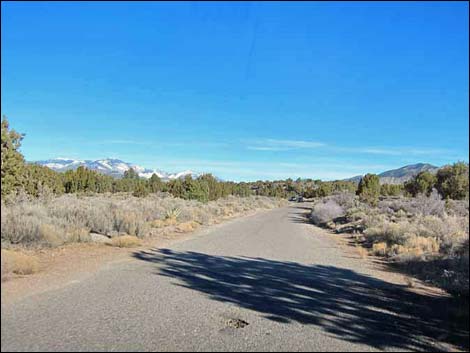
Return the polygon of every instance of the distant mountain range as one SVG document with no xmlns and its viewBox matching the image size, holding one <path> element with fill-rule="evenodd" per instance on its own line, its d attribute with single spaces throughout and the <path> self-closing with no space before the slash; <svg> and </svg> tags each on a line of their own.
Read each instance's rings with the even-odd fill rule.
<svg viewBox="0 0 470 353">
<path fill-rule="evenodd" d="M 108 158 L 93 161 L 91 160 L 78 160 L 62 158 L 31 162 L 48 167 L 59 172 L 63 172 L 76 169 L 81 166 L 82 166 L 95 171 L 118 178 L 123 176 L 124 172 L 132 168 L 137 172 L 140 177 L 149 178 L 154 174 L 166 181 L 174 179 L 183 178 L 189 175 L 194 178 L 198 178 L 199 174 L 190 170 L 186 170 L 178 173 L 170 173 L 160 170 L 155 169 L 155 170 L 146 168 L 117 159 Z"/>
<path fill-rule="evenodd" d="M 419 163 L 417 164 L 409 165 L 396 169 L 391 170 L 378 174 L 381 183 L 393 184 L 397 184 L 402 183 L 411 179 L 415 176 L 422 171 L 428 171 L 432 173 L 436 173 L 439 168 L 430 164 L 424 163 Z M 359 175 L 344 180 L 350 181 L 359 182 L 363 176 Z"/>
<path fill-rule="evenodd" d="M 167 181 L 180 178 L 181 179 L 189 175 L 193 178 L 197 178 L 200 174 L 190 170 L 186 170 L 178 173 L 171 173 L 156 169 L 150 169 L 142 167 L 138 165 L 122 161 L 123 160 L 110 158 L 91 161 L 93 160 L 80 160 L 61 158 L 52 159 L 32 162 L 38 164 L 48 167 L 59 172 L 64 172 L 68 170 L 72 170 L 82 166 L 95 171 L 118 178 L 123 176 L 124 172 L 132 168 L 137 172 L 140 177 L 149 179 L 154 173 L 163 180 Z M 422 163 L 409 165 L 396 169 L 386 171 L 382 173 L 378 174 L 381 183 L 397 184 L 402 183 L 412 178 L 422 171 L 429 171 L 434 174 L 440 168 L 430 164 Z M 343 180 L 358 182 L 363 176 L 359 175 Z"/>
</svg>

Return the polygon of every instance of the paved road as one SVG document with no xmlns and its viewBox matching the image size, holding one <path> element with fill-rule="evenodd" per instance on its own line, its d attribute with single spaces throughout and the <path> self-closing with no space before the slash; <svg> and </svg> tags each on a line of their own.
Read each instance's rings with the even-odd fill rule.
<svg viewBox="0 0 470 353">
<path fill-rule="evenodd" d="M 303 216 L 306 210 L 296 205 L 228 222 L 205 231 L 194 238 L 164 249 L 155 249 L 136 253 L 133 259 L 109 264 L 85 280 L 70 283 L 65 287 L 33 296 L 2 308 L 1 351 L 88 351 L 92 350 L 111 351 L 194 351 L 216 350 L 245 351 L 363 351 L 386 350 L 437 350 L 443 347 L 433 340 L 442 334 L 443 321 L 428 308 L 441 305 L 439 300 L 408 292 L 405 287 L 378 279 L 377 272 L 364 261 L 349 254 L 326 232 L 305 223 Z"/>
</svg>

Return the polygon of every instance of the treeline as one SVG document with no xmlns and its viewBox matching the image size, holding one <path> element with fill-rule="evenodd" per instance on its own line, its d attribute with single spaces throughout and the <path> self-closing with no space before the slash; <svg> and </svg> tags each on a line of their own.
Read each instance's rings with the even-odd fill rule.
<svg viewBox="0 0 470 353">
<path fill-rule="evenodd" d="M 435 188 L 444 199 L 453 199 L 460 200 L 469 198 L 469 167 L 468 163 L 458 162 L 452 165 L 446 166 L 439 169 L 435 175 L 427 171 L 420 172 L 416 177 L 404 184 L 404 188 L 410 195 L 415 196 L 419 194 L 424 194 L 429 195 Z"/>
<path fill-rule="evenodd" d="M 360 181 L 356 193 L 362 200 L 371 204 L 376 204 L 380 196 L 402 195 L 415 197 L 421 194 L 429 196 L 435 189 L 443 199 L 469 200 L 469 164 L 464 162 L 458 162 L 451 165 L 445 166 L 439 169 L 435 175 L 426 170 L 419 173 L 413 178 L 403 184 L 396 185 L 388 184 L 380 185 L 380 181 L 378 176 L 374 174 L 366 174 Z"/>
<path fill-rule="evenodd" d="M 140 178 L 137 172 L 131 169 L 125 172 L 123 178 L 114 178 L 86 168 L 81 166 L 76 169 L 60 173 L 41 165 L 26 163 L 23 156 L 19 150 L 23 136 L 10 128 L 7 120 L 4 116 L 1 123 L 1 194 L 4 196 L 23 189 L 29 195 L 38 196 L 47 190 L 55 194 L 70 193 L 104 193 L 131 192 L 134 196 L 143 197 L 150 193 L 163 192 L 168 192 L 177 197 L 185 199 L 193 199 L 205 202 L 232 195 L 241 196 L 248 196 L 253 194 L 250 184 L 220 181 L 210 174 L 206 174 L 194 179 L 190 175 L 183 179 L 175 179 L 164 183 L 155 173 L 148 179 Z"/>
<path fill-rule="evenodd" d="M 380 196 L 396 196 L 400 195 L 415 196 L 419 194 L 430 194 L 433 189 L 437 189 L 443 198 L 460 199 L 468 199 L 469 189 L 468 175 L 469 171 L 468 163 L 461 162 L 441 168 L 435 175 L 426 171 L 420 173 L 413 179 L 403 184 L 381 184 L 378 176 L 374 174 L 366 174 L 358 184 L 350 181 L 326 181 L 307 179 L 269 181 L 243 182 L 237 183 L 218 180 L 209 173 L 194 179 L 190 176 L 165 182 L 155 174 L 149 179 L 142 179 L 132 168 L 125 172 L 123 178 L 118 179 L 81 167 L 61 174 L 43 166 L 26 163 L 19 149 L 23 136 L 10 128 L 7 120 L 4 116 L 1 123 L 1 194 L 4 196 L 21 189 L 30 195 L 37 196 L 47 190 L 55 194 L 70 193 L 107 193 L 128 192 L 138 197 L 146 196 L 150 193 L 167 192 L 176 197 L 206 202 L 230 195 L 243 196 L 255 195 L 286 198 L 293 196 L 302 196 L 306 198 L 315 198 L 328 196 L 340 192 L 350 192 L 358 194 L 362 200 L 372 204 L 376 203 Z"/>
<path fill-rule="evenodd" d="M 175 179 L 164 183 L 155 173 L 148 179 L 141 178 L 132 168 L 125 172 L 123 178 L 118 179 L 81 167 L 65 172 L 63 178 L 64 192 L 68 193 L 85 192 L 103 193 L 108 192 L 114 193 L 119 192 L 131 192 L 134 196 L 143 197 L 150 193 L 165 192 L 170 192 L 173 196 L 185 199 L 193 199 L 205 202 L 215 200 L 229 195 L 244 196 L 252 195 L 251 191 L 246 183 L 223 182 L 218 180 L 210 174 L 205 174 L 195 179 L 188 175 L 183 179 Z"/>
<path fill-rule="evenodd" d="M 259 181 L 248 183 L 257 195 L 269 196 L 287 198 L 291 196 L 302 196 L 306 198 L 324 197 L 338 192 L 347 191 L 354 192 L 357 188 L 356 183 L 347 181 L 325 181 L 309 179 L 301 179 L 299 178 L 295 181 L 289 178 L 285 180 L 269 181 Z"/>
</svg>

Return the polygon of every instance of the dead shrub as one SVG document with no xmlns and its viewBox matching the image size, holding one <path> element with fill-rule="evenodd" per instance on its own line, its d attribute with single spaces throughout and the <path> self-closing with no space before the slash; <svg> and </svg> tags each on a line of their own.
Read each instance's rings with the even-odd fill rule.
<svg viewBox="0 0 470 353">
<path fill-rule="evenodd" d="M 190 232 L 196 229 L 199 225 L 197 222 L 191 221 L 190 222 L 186 222 L 178 224 L 176 228 L 177 233 L 178 232 L 185 233 Z"/>
<path fill-rule="evenodd" d="M 108 244 L 111 246 L 117 247 L 124 248 L 136 247 L 141 245 L 141 240 L 135 236 L 127 235 L 125 236 L 121 236 L 112 238 L 110 242 Z"/>
<path fill-rule="evenodd" d="M 41 240 L 48 246 L 56 247 L 57 246 L 64 244 L 65 240 L 66 240 L 65 235 L 59 228 L 53 225 L 47 224 L 41 224 L 39 227 L 39 232 Z"/>
<path fill-rule="evenodd" d="M 372 248 L 372 252 L 374 255 L 385 256 L 387 255 L 387 250 L 388 248 L 387 243 L 383 242 L 381 242 L 373 244 Z"/>
<path fill-rule="evenodd" d="M 31 255 L 18 251 L 9 250 L 1 249 L 2 267 L 2 281 L 11 273 L 22 275 L 29 275 L 37 272 L 39 268 L 38 262 L 37 258 Z"/>
</svg>

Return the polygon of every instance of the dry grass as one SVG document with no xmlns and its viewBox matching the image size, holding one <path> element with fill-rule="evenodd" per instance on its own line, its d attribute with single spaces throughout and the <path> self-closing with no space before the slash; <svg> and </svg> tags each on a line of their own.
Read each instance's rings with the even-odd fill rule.
<svg viewBox="0 0 470 353">
<path fill-rule="evenodd" d="M 368 251 L 363 247 L 359 245 L 357 245 L 355 246 L 358 253 L 361 258 L 364 259 L 367 257 L 368 253 Z"/>
<path fill-rule="evenodd" d="M 421 195 L 415 198 L 391 197 L 381 200 L 375 208 L 343 196 L 337 198 L 337 203 L 341 201 L 346 212 L 347 224 L 342 225 L 341 229 L 356 229 L 350 225 L 360 224 L 364 230 L 363 235 L 364 241 L 359 243 L 369 248 L 372 254 L 388 258 L 396 264 L 419 277 L 428 280 L 453 293 L 460 295 L 468 295 L 468 253 L 469 231 L 469 214 L 468 201 L 443 201 L 437 193 L 433 192 L 429 197 Z M 316 210 L 314 206 L 312 214 L 316 213 L 318 218 L 326 219 L 333 218 L 321 208 Z M 334 199 L 331 197 L 318 204 L 323 205 Z"/>
<path fill-rule="evenodd" d="M 1 231 L 2 245 L 20 245 L 30 247 L 54 247 L 69 243 L 90 241 L 90 233 L 97 233 L 113 237 L 124 234 L 130 235 L 142 238 L 151 234 L 150 228 L 160 228 L 182 224 L 180 231 L 186 232 L 190 228 L 197 228 L 196 224 L 201 225 L 208 225 L 220 222 L 224 217 L 238 215 L 257 209 L 267 209 L 283 206 L 287 201 L 267 197 L 255 196 L 242 198 L 233 196 L 206 203 L 190 200 L 175 198 L 167 194 L 153 194 L 143 198 L 138 198 L 125 193 L 121 194 L 77 195 L 68 194 L 57 197 L 31 199 L 24 197 L 10 199 L 8 203 L 2 203 Z"/>
<path fill-rule="evenodd" d="M 185 222 L 178 225 L 177 224 L 176 230 L 177 232 L 184 233 L 191 232 L 198 228 L 200 226 L 197 222 L 193 221 L 189 221 L 191 222 Z"/>
<path fill-rule="evenodd" d="M 388 248 L 387 243 L 383 242 L 378 242 L 380 243 L 374 243 L 372 247 L 372 253 L 375 255 L 381 256 L 385 256 L 387 254 L 387 250 Z"/>
<path fill-rule="evenodd" d="M 141 240 L 135 236 L 127 235 L 123 236 L 121 236 L 113 238 L 111 240 L 108 244 L 111 246 L 123 248 L 127 248 L 136 247 L 141 245 Z"/>
<path fill-rule="evenodd" d="M 29 275 L 37 272 L 39 267 L 37 259 L 33 256 L 19 251 L 17 251 L 2 249 L 1 252 L 1 275 L 2 281 L 4 280 L 12 273 L 20 275 Z"/>
</svg>

